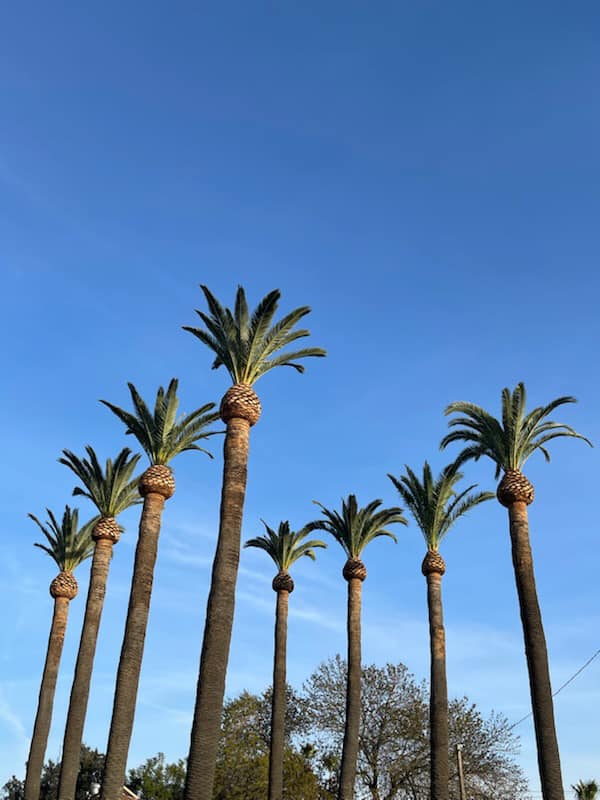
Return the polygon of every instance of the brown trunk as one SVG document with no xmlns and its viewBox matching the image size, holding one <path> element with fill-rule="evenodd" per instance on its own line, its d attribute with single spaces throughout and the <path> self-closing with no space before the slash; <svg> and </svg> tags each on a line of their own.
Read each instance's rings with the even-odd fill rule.
<svg viewBox="0 0 600 800">
<path fill-rule="evenodd" d="M 27 765 L 25 784 L 25 800 L 39 800 L 41 776 L 51 721 L 58 672 L 62 653 L 70 601 L 65 597 L 55 597 L 54 602 L 54 609 L 43 674 L 39 696 L 36 716 Z"/>
<path fill-rule="evenodd" d="M 112 553 L 113 543 L 107 539 L 101 539 L 96 542 L 92 561 L 90 579 L 84 619 L 71 694 L 63 745 L 63 753 L 60 774 L 58 796 L 60 800 L 74 800 L 78 773 L 80 766 L 81 748 L 96 646 Z"/>
<path fill-rule="evenodd" d="M 445 636 L 441 588 L 441 574 L 434 572 L 427 574 L 427 592 L 429 619 L 430 642 L 430 770 L 431 800 L 448 800 L 449 794 L 448 714 Z"/>
<path fill-rule="evenodd" d="M 144 648 L 160 529 L 165 498 L 162 494 L 151 492 L 145 495 L 140 523 L 126 624 L 118 669 L 102 791 L 102 800 L 121 800 L 129 748 L 133 727 L 138 687 Z"/>
<path fill-rule="evenodd" d="M 348 639 L 346 710 L 345 728 L 342 753 L 338 800 L 353 800 L 357 761 L 358 755 L 361 708 L 361 606 L 362 583 L 359 578 L 349 578 L 348 585 L 347 631 Z"/>
<path fill-rule="evenodd" d="M 528 669 L 542 793 L 544 800 L 564 800 L 559 751 L 556 733 L 548 661 L 547 649 L 537 594 L 529 535 L 527 507 L 525 501 L 512 502 L 508 509 L 513 562 L 525 643 L 525 649 Z"/>
<path fill-rule="evenodd" d="M 228 420 L 224 446 L 224 460 L 219 533 L 213 565 L 202 648 L 185 788 L 185 800 L 212 800 L 222 710 L 234 612 L 235 592 L 240 552 L 241 529 L 247 477 L 250 422 L 235 416 Z"/>
<path fill-rule="evenodd" d="M 273 683 L 270 750 L 268 800 L 282 800 L 283 794 L 283 768 L 285 733 L 286 701 L 286 665 L 287 627 L 289 592 L 281 589 L 277 594 L 274 654 Z"/>
</svg>

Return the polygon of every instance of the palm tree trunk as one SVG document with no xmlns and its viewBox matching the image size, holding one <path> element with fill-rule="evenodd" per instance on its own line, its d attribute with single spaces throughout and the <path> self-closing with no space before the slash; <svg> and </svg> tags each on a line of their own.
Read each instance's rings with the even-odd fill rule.
<svg viewBox="0 0 600 800">
<path fill-rule="evenodd" d="M 559 751 L 556 733 L 547 649 L 537 594 L 529 535 L 527 507 L 524 501 L 516 501 L 508 507 L 513 562 L 525 643 L 525 649 L 528 669 L 542 793 L 544 800 L 564 800 Z"/>
<path fill-rule="evenodd" d="M 212 800 L 222 710 L 234 612 L 235 592 L 240 552 L 241 529 L 247 477 L 250 423 L 244 419 L 233 417 L 228 421 L 224 445 L 224 460 L 219 532 L 211 579 L 201 656 L 184 796 L 186 800 Z"/>
<path fill-rule="evenodd" d="M 30 748 L 25 781 L 25 800 L 39 800 L 41 776 L 51 721 L 57 678 L 63 647 L 69 608 L 69 600 L 65 597 L 56 597 L 54 601 L 53 617 L 50 632 L 33 733 Z"/>
<path fill-rule="evenodd" d="M 145 495 L 139 530 L 125 631 L 118 669 L 102 789 L 102 800 L 121 800 L 130 743 L 133 727 L 138 688 L 145 641 L 162 514 L 166 498 L 162 494 L 151 492 Z"/>
<path fill-rule="evenodd" d="M 289 592 L 281 589 L 277 594 L 273 680 L 269 774 L 269 781 L 268 800 L 282 800 L 283 794 L 283 768 L 285 733 L 286 699 L 286 667 L 287 627 Z"/>
<path fill-rule="evenodd" d="M 427 591 L 430 637 L 430 758 L 430 772 L 431 800 L 448 800 L 449 794 L 448 713 L 445 636 L 441 588 L 441 575 L 431 571 L 427 576 Z"/>
<path fill-rule="evenodd" d="M 359 745 L 359 737 L 361 706 L 361 607 L 362 581 L 357 578 L 350 578 L 348 585 L 347 630 L 348 636 L 348 657 L 345 728 L 342 752 L 338 800 L 353 800 L 355 779 Z"/>
<path fill-rule="evenodd" d="M 64 739 L 58 794 L 59 800 L 74 800 L 81 756 L 81 747 L 97 640 L 106 589 L 107 579 L 112 555 L 113 543 L 106 539 L 99 539 L 95 545 L 83 626 L 71 693 Z"/>
</svg>

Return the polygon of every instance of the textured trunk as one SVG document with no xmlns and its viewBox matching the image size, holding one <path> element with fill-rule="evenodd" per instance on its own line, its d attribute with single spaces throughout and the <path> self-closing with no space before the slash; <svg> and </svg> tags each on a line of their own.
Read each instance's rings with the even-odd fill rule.
<svg viewBox="0 0 600 800">
<path fill-rule="evenodd" d="M 286 659 L 288 610 L 289 592 L 281 589 L 277 594 L 273 681 L 269 775 L 269 781 L 268 800 L 282 800 L 283 794 L 283 767 L 285 732 L 286 700 Z"/>
<path fill-rule="evenodd" d="M 93 556 L 85 614 L 71 693 L 63 746 L 63 753 L 60 774 L 58 796 L 60 800 L 74 800 L 78 773 L 80 768 L 81 748 L 96 646 L 112 553 L 113 543 L 105 538 L 96 542 Z"/>
<path fill-rule="evenodd" d="M 69 600 L 64 597 L 56 597 L 54 601 L 54 610 L 42 680 L 39 696 L 36 716 L 27 765 L 25 784 L 25 800 L 39 800 L 41 776 L 51 721 L 55 691 L 60 661 L 62 653 L 69 608 Z"/>
<path fill-rule="evenodd" d="M 441 588 L 441 574 L 431 572 L 427 577 L 427 592 L 429 619 L 430 643 L 430 770 L 431 800 L 448 800 L 449 794 L 448 714 L 445 636 Z"/>
<path fill-rule="evenodd" d="M 361 604 L 362 582 L 357 578 L 351 578 L 348 582 L 348 606 L 347 613 L 348 657 L 345 728 L 342 753 L 338 800 L 353 800 L 357 760 L 358 756 L 361 707 Z"/>
<path fill-rule="evenodd" d="M 162 494 L 151 492 L 145 495 L 139 530 L 125 631 L 118 669 L 102 791 L 102 800 L 121 800 L 129 748 L 133 727 L 138 687 L 144 648 L 160 529 L 165 498 Z"/>
<path fill-rule="evenodd" d="M 526 656 L 528 669 L 542 793 L 544 800 L 564 800 L 564 794 L 554 716 L 547 650 L 540 609 L 537 596 L 529 534 L 527 507 L 525 502 L 518 501 L 511 504 L 508 509 L 513 563 L 524 635 Z"/>
<path fill-rule="evenodd" d="M 224 446 L 224 461 L 219 533 L 211 580 L 202 648 L 185 788 L 185 800 L 212 800 L 225 683 L 234 613 L 235 591 L 239 563 L 241 530 L 247 475 L 250 424 L 247 420 L 235 417 L 228 420 Z"/>
</svg>

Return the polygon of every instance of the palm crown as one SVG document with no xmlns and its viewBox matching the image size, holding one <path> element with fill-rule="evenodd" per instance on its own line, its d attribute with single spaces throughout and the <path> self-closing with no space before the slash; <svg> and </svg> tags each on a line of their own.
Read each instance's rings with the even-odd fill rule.
<svg viewBox="0 0 600 800">
<path fill-rule="evenodd" d="M 250 314 L 244 290 L 240 285 L 237 291 L 234 311 L 223 307 L 205 285 L 200 286 L 206 298 L 210 314 L 196 310 L 207 330 L 184 325 L 184 330 L 191 332 L 216 354 L 212 369 L 225 366 L 234 383 L 252 386 L 263 374 L 278 366 L 289 366 L 302 373 L 305 367 L 296 361 L 308 357 L 321 357 L 326 355 L 326 351 L 315 347 L 279 352 L 295 341 L 310 335 L 308 329 L 293 329 L 299 321 L 310 312 L 310 308 L 305 306 L 295 309 L 273 325 L 273 321 L 280 297 L 280 290 L 270 291 L 259 303 L 255 310 Z"/>
<path fill-rule="evenodd" d="M 91 537 L 92 531 L 98 519 L 96 516 L 80 528 L 78 510 L 72 509 L 67 504 L 60 524 L 51 510 L 46 508 L 48 519 L 44 525 L 34 514 L 27 514 L 38 526 L 49 544 L 34 543 L 34 546 L 41 548 L 54 560 L 61 571 L 71 572 L 93 553 L 94 543 Z"/>
<path fill-rule="evenodd" d="M 266 534 L 249 540 L 245 543 L 244 547 L 255 547 L 266 551 L 280 571 L 287 571 L 291 565 L 305 555 L 314 561 L 316 557 L 314 549 L 328 547 L 325 543 L 319 540 L 302 541 L 307 536 L 309 531 L 304 528 L 297 532 L 291 531 L 288 521 L 280 522 L 277 533 L 262 520 L 266 530 Z"/>
<path fill-rule="evenodd" d="M 363 550 L 374 539 L 381 536 L 387 536 L 397 542 L 396 536 L 385 527 L 392 524 L 408 524 L 400 508 L 394 507 L 379 509 L 382 501 L 378 499 L 371 502 L 363 508 L 358 508 L 356 495 L 350 494 L 346 500 L 342 499 L 342 506 L 341 513 L 327 508 L 318 501 L 314 501 L 321 509 L 325 518 L 312 521 L 305 526 L 304 530 L 308 532 L 315 530 L 324 530 L 331 534 L 344 550 L 349 559 L 359 559 Z"/>
<path fill-rule="evenodd" d="M 471 485 L 458 494 L 455 490 L 455 485 L 464 477 L 454 464 L 445 467 L 436 479 L 433 478 L 431 466 L 425 461 L 422 480 L 405 464 L 406 474 L 398 478 L 388 474 L 424 536 L 428 549 L 437 551 L 442 539 L 458 519 L 475 506 L 494 497 L 492 492 L 481 492 L 470 494 L 476 485 Z"/>
<path fill-rule="evenodd" d="M 147 455 L 152 465 L 165 465 L 181 452 L 192 450 L 204 452 L 212 458 L 212 454 L 195 443 L 213 435 L 218 431 L 209 431 L 205 428 L 218 419 L 220 415 L 211 411 L 214 407 L 214 403 L 208 403 L 188 415 L 177 416 L 179 401 L 177 394 L 178 380 L 174 378 L 170 382 L 166 392 L 161 385 L 158 390 L 153 414 L 149 409 L 133 384 L 128 382 L 135 413 L 130 413 L 107 401 L 101 400 L 127 427 L 126 433 L 134 435 Z"/>
<path fill-rule="evenodd" d="M 593 780 L 587 782 L 581 781 L 577 784 L 572 786 L 577 800 L 596 800 L 599 790 L 597 782 Z"/>
<path fill-rule="evenodd" d="M 133 472 L 140 458 L 139 454 L 131 455 L 129 448 L 124 448 L 118 455 L 114 462 L 110 459 L 106 460 L 105 470 L 103 471 L 93 447 L 86 445 L 87 458 L 79 458 L 69 450 L 63 450 L 63 457 L 59 458 L 59 462 L 70 468 L 80 480 L 85 488 L 76 486 L 73 491 L 73 496 L 82 496 L 91 500 L 103 517 L 116 517 L 128 507 L 140 501 L 137 489 L 138 479 L 132 479 Z"/>
<path fill-rule="evenodd" d="M 445 415 L 456 414 L 462 415 L 449 420 L 449 427 L 456 428 L 444 437 L 439 447 L 443 449 L 452 442 L 458 441 L 471 443 L 457 456 L 456 463 L 458 467 L 470 459 L 478 460 L 481 456 L 488 456 L 496 465 L 496 479 L 502 470 L 519 470 L 527 460 L 536 450 L 540 450 L 548 462 L 551 458 L 545 444 L 556 438 L 567 437 L 581 439 L 591 446 L 591 442 L 568 425 L 546 419 L 558 407 L 565 404 L 576 402 L 575 398 L 569 396 L 559 397 L 545 406 L 536 407 L 526 414 L 526 389 L 521 381 L 511 393 L 510 388 L 504 388 L 501 395 L 502 417 L 501 422 L 479 406 L 463 401 L 452 402 L 445 410 Z"/>
</svg>

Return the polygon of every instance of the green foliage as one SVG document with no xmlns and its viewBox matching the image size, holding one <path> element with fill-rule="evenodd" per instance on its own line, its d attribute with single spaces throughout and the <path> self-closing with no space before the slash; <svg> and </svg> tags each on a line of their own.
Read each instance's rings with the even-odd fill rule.
<svg viewBox="0 0 600 800">
<path fill-rule="evenodd" d="M 289 366 L 301 373 L 305 368 L 296 361 L 308 357 L 321 357 L 327 355 L 325 350 L 313 347 L 279 353 L 295 341 L 310 335 L 307 329 L 294 329 L 298 322 L 311 311 L 306 306 L 295 309 L 273 325 L 273 321 L 280 297 L 280 290 L 273 290 L 262 299 L 250 315 L 243 287 L 239 286 L 237 291 L 234 311 L 223 307 L 205 285 L 201 287 L 208 305 L 209 314 L 196 310 L 206 329 L 184 326 L 184 330 L 189 331 L 210 348 L 215 354 L 213 369 L 223 366 L 227 369 L 234 383 L 252 385 L 264 374 L 277 366 Z"/>
<path fill-rule="evenodd" d="M 133 472 L 140 458 L 139 454 L 131 455 L 129 448 L 124 448 L 118 455 L 114 462 L 110 459 L 106 460 L 105 470 L 103 471 L 93 447 L 86 445 L 87 458 L 80 458 L 68 449 L 63 450 L 63 456 L 58 461 L 72 470 L 86 488 L 75 487 L 72 495 L 86 497 L 95 505 L 100 515 L 106 517 L 116 517 L 128 507 L 141 501 L 137 490 L 138 479 L 132 479 Z"/>
<path fill-rule="evenodd" d="M 141 446 L 148 456 L 152 465 L 165 465 L 181 452 L 192 450 L 201 451 L 212 457 L 208 451 L 196 444 L 197 441 L 208 438 L 218 432 L 205 429 L 219 418 L 219 414 L 212 411 L 215 403 L 208 403 L 188 415 L 177 416 L 179 401 L 177 396 L 178 380 L 172 378 L 166 392 L 162 386 L 158 389 L 153 414 L 149 409 L 133 384 L 128 383 L 135 413 L 128 412 L 104 400 L 100 401 L 110 409 L 127 427 L 126 433 L 135 436 Z"/>
<path fill-rule="evenodd" d="M 438 477 L 434 480 L 429 463 L 425 461 L 422 482 L 409 467 L 405 464 L 406 474 L 397 479 L 392 474 L 388 475 L 414 518 L 423 535 L 429 550 L 437 550 L 442 539 L 457 520 L 475 506 L 494 497 L 492 492 L 481 492 L 470 494 L 476 485 L 471 485 L 458 494 L 455 490 L 455 486 L 463 477 L 454 464 L 445 467 Z"/>
<path fill-rule="evenodd" d="M 287 570 L 301 557 L 306 556 L 314 561 L 316 557 L 313 549 L 328 547 L 325 543 L 319 540 L 302 541 L 308 534 L 307 530 L 303 529 L 298 532 L 291 531 L 288 521 L 280 522 L 277 533 L 261 519 L 266 530 L 266 536 L 261 536 L 248 540 L 244 546 L 258 548 L 266 551 L 280 571 Z"/>
<path fill-rule="evenodd" d="M 576 784 L 571 787 L 575 793 L 575 798 L 578 800 L 596 800 L 599 790 L 598 784 L 593 780 L 585 782 L 581 780 Z"/>
<path fill-rule="evenodd" d="M 309 523 L 302 529 L 308 532 L 315 530 L 324 530 L 331 534 L 342 547 L 349 558 L 359 558 L 365 547 L 374 539 L 381 536 L 391 537 L 397 543 L 395 535 L 386 529 L 386 525 L 397 524 L 407 525 L 407 521 L 399 507 L 393 507 L 377 510 L 383 501 L 376 499 L 363 508 L 358 508 L 356 495 L 350 494 L 346 500 L 342 499 L 342 508 L 341 513 L 328 509 L 318 501 L 314 501 L 321 509 L 325 518 L 316 520 Z"/>
<path fill-rule="evenodd" d="M 456 463 L 458 467 L 470 459 L 478 460 L 481 456 L 488 456 L 496 465 L 496 479 L 503 470 L 520 470 L 529 457 L 537 450 L 541 451 L 547 462 L 551 458 L 545 444 L 556 438 L 565 437 L 581 439 L 591 446 L 591 442 L 568 425 L 546 419 L 554 410 L 562 405 L 576 402 L 575 398 L 568 396 L 559 397 L 545 406 L 536 407 L 526 414 L 526 392 L 524 384 L 520 382 L 512 393 L 508 387 L 502 390 L 501 401 L 501 422 L 481 407 L 465 401 L 452 402 L 445 410 L 445 415 L 456 414 L 462 415 L 449 420 L 449 426 L 456 429 L 445 436 L 439 446 L 443 449 L 452 442 L 458 441 L 471 443 L 457 456 Z"/>
<path fill-rule="evenodd" d="M 140 766 L 129 771 L 126 784 L 135 794 L 147 800 L 182 800 L 184 793 L 186 766 L 183 758 L 172 764 L 167 764 L 163 753 L 158 753 L 157 755 L 149 759 Z"/>
<path fill-rule="evenodd" d="M 98 750 L 89 748 L 82 743 L 80 766 L 76 787 L 75 800 L 89 800 L 90 787 L 92 783 L 101 782 L 104 766 L 105 757 Z M 49 760 L 44 766 L 41 779 L 40 792 L 40 800 L 57 800 L 58 794 L 58 786 L 60 771 L 60 763 Z M 0 800 L 24 800 L 24 782 L 14 777 L 1 788 Z"/>
<path fill-rule="evenodd" d="M 72 509 L 66 504 L 61 524 L 59 523 L 51 510 L 46 508 L 48 519 L 44 525 L 34 514 L 27 514 L 38 526 L 46 538 L 48 545 L 34 543 L 34 546 L 41 548 L 55 561 L 61 571 L 71 572 L 93 553 L 94 545 L 91 534 L 98 517 L 92 519 L 79 529 L 79 522 L 78 509 Z"/>
</svg>

